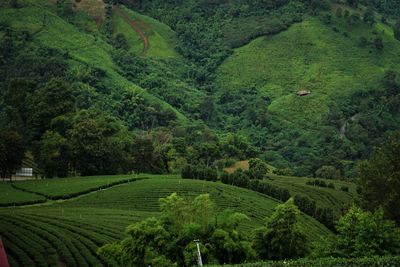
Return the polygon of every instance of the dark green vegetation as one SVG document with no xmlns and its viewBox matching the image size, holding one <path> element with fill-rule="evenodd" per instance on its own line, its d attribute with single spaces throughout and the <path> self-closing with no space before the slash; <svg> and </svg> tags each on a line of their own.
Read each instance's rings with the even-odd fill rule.
<svg viewBox="0 0 400 267">
<path fill-rule="evenodd" d="M 0 200 L 0 206 L 11 206 L 21 204 L 25 204 L 45 201 L 45 197 L 37 195 L 19 190 L 15 189 L 11 184 L 6 184 L 2 183 L 1 185 L 0 183 L 0 193 L 1 191 Z"/>
<path fill-rule="evenodd" d="M 400 200 L 400 147 L 400 133 L 398 132 L 391 136 L 387 142 L 382 146 L 376 149 L 369 160 L 362 162 L 360 169 L 360 184 L 362 204 L 364 209 L 373 211 L 381 207 L 386 216 L 400 223 L 400 212 L 397 206 Z"/>
<path fill-rule="evenodd" d="M 367 158 L 373 146 L 382 141 L 388 133 L 399 127 L 399 85 L 396 68 L 400 63 L 395 15 L 397 8 L 392 2 L 376 3 L 367 8 L 356 3 L 332 4 L 327 1 L 253 1 L 251 5 L 244 0 L 232 1 L 119 1 L 134 9 L 95 1 L 91 3 L 99 14 L 83 9 L 87 0 L 78 3 L 18 0 L 1 3 L 0 37 L 1 135 L 1 175 L 7 177 L 18 167 L 27 151 L 32 153 L 42 175 L 49 177 L 76 175 L 94 175 L 126 173 L 132 170 L 157 173 L 180 172 L 185 163 L 223 166 L 225 162 L 259 156 L 278 169 L 294 175 L 327 175 L 333 178 L 356 176 L 356 160 Z M 379 11 L 386 12 L 393 11 L 385 20 L 379 20 Z M 304 97 L 295 96 L 300 90 L 312 92 Z"/>
<path fill-rule="evenodd" d="M 396 266 L 400 264 L 400 257 L 396 256 L 397 257 L 377 257 L 369 258 L 347 259 L 334 259 L 330 258 L 313 260 L 313 259 L 288 260 L 284 261 L 268 262 L 262 262 L 245 264 L 235 265 L 223 265 L 229 267 L 302 267 L 306 266 L 311 267 L 340 267 L 344 266 L 351 267 L 358 267 L 362 266 L 369 267 L 387 267 Z"/>
</svg>

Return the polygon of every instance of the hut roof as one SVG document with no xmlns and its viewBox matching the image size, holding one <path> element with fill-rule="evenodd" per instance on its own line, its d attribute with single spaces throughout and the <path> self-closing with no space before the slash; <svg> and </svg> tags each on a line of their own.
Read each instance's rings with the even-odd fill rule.
<svg viewBox="0 0 400 267">
<path fill-rule="evenodd" d="M 311 94 L 311 91 L 305 90 L 301 90 L 303 91 L 299 91 L 295 94 L 298 96 L 305 96 Z"/>
</svg>

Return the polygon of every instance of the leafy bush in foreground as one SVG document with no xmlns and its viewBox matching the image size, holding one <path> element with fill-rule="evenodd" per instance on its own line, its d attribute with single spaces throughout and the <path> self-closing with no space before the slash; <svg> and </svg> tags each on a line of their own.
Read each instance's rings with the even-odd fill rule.
<svg viewBox="0 0 400 267">
<path fill-rule="evenodd" d="M 235 265 L 223 265 L 229 267 L 286 267 L 305 267 L 303 266 L 312 267 L 340 267 L 344 266 L 349 267 L 385 267 L 400 266 L 400 256 L 395 257 L 383 257 L 361 258 L 352 259 L 332 258 L 326 258 L 313 260 L 311 259 L 305 259 L 282 261 L 271 261 L 254 263 Z"/>
</svg>

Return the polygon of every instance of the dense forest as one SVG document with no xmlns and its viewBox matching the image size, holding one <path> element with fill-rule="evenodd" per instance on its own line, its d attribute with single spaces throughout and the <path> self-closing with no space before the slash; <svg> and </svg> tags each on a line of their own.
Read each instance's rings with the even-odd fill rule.
<svg viewBox="0 0 400 267">
<path fill-rule="evenodd" d="M 105 18 L 100 28 L 94 30 L 93 21 L 83 12 L 76 12 L 75 3 L 58 0 L 54 10 L 62 21 L 79 29 L 106 48 L 111 58 L 109 63 L 118 73 L 110 73 L 108 67 L 81 60 L 68 47 L 58 48 L 36 40 L 48 26 L 57 21 L 45 14 L 35 31 L 16 28 L 6 16 L 1 22 L 1 105 L 3 150 L 13 154 L 8 156 L 2 168 L 2 175 L 6 176 L 19 165 L 28 151 L 45 176 L 66 176 L 74 173 L 84 175 L 128 172 L 132 170 L 161 173 L 179 172 L 186 163 L 222 167 L 235 161 L 258 156 L 283 172 L 296 175 L 314 175 L 322 168 L 334 168 L 338 177 L 356 177 L 356 161 L 368 157 L 373 147 L 383 141 L 386 134 L 398 128 L 399 87 L 398 73 L 388 65 L 383 74 L 377 74 L 377 80 L 365 85 L 368 89 L 339 95 L 326 104 L 329 109 L 319 122 L 320 130 L 286 127 L 270 108 L 276 99 L 266 94 L 257 82 L 230 88 L 225 84 L 221 84 L 218 70 L 225 60 L 232 57 L 234 50 L 263 35 L 275 35 L 312 16 L 318 18 L 338 31 L 344 16 L 356 20 L 355 14 L 337 7 L 336 14 L 330 14 L 331 4 L 327 1 L 259 1 L 249 4 L 245 1 L 127 1 L 121 2 L 168 25 L 176 34 L 175 48 L 180 57 L 161 59 L 141 57 L 132 53 L 127 37 L 123 33 L 115 34 L 112 6 L 118 3 L 111 1 L 105 7 Z M 349 1 L 349 6 L 367 5 L 360 23 L 344 18 L 349 27 L 373 29 L 379 21 L 374 9 L 386 15 L 380 19 L 396 31 L 396 3 L 388 1 L 357 2 Z M 385 40 L 378 36 L 370 42 L 367 38 L 360 37 L 360 46 L 373 46 L 377 50 L 385 50 Z M 31 4 L 21 1 L 11 1 L 1 6 L 17 10 L 29 9 Z M 145 95 L 139 89 L 131 90 L 114 80 L 120 79 L 144 89 Z"/>
</svg>

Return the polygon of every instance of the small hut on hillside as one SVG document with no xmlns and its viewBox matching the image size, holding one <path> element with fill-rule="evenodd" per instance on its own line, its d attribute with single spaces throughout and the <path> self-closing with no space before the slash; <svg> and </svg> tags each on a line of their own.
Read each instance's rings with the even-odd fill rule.
<svg viewBox="0 0 400 267">
<path fill-rule="evenodd" d="M 306 90 L 302 90 L 300 91 L 299 91 L 295 94 L 298 96 L 303 97 L 301 96 L 306 96 L 312 93 L 310 92 L 312 91 Z"/>
</svg>

